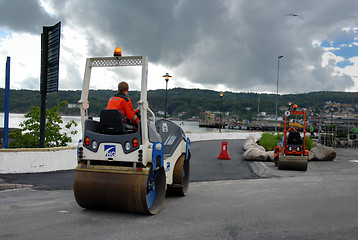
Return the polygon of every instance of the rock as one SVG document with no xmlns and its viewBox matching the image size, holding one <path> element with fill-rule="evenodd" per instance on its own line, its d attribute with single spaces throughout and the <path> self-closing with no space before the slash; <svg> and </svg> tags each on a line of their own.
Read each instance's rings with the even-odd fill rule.
<svg viewBox="0 0 358 240">
<path fill-rule="evenodd" d="M 325 146 L 321 144 L 317 144 L 316 146 L 311 149 L 310 154 L 313 153 L 314 157 L 312 160 L 321 161 L 333 161 L 336 156 L 336 152 L 333 148 Z"/>
<path fill-rule="evenodd" d="M 257 149 L 259 149 L 261 151 L 265 152 L 266 151 L 265 148 L 259 145 L 258 144 Z"/>
<path fill-rule="evenodd" d="M 254 142 L 247 142 L 249 143 L 245 143 L 243 146 L 245 151 L 251 149 L 252 148 L 256 148 L 259 146 Z"/>
<path fill-rule="evenodd" d="M 336 146 L 341 147 L 342 144 L 340 140 L 337 138 L 336 141 Z"/>
<path fill-rule="evenodd" d="M 336 147 L 338 147 L 347 148 L 348 144 L 348 141 L 346 140 L 339 140 L 337 137 L 336 142 Z"/>
<path fill-rule="evenodd" d="M 268 160 L 273 161 L 274 161 L 274 151 L 270 151 L 266 152 L 268 153 Z"/>
<path fill-rule="evenodd" d="M 265 161 L 268 157 L 268 153 L 265 151 L 263 151 L 259 148 L 251 148 L 246 151 L 245 150 L 244 157 L 247 161 L 248 160 Z"/>
<path fill-rule="evenodd" d="M 347 148 L 348 146 L 348 141 L 346 140 L 342 140 L 341 143 L 342 144 L 342 148 Z"/>
<path fill-rule="evenodd" d="M 315 156 L 313 152 L 311 151 L 309 151 L 309 161 L 310 161 L 314 160 Z"/>
<path fill-rule="evenodd" d="M 251 136 L 247 137 L 247 138 L 243 146 L 243 147 L 245 151 L 251 148 L 255 148 L 258 147 L 258 144 L 257 144 L 255 139 Z"/>
</svg>

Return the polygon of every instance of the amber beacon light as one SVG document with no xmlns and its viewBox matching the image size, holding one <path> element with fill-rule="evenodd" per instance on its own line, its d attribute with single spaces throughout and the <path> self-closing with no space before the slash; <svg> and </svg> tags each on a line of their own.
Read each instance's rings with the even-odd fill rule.
<svg viewBox="0 0 358 240">
<path fill-rule="evenodd" d="M 120 47 L 116 47 L 114 51 L 114 52 L 113 56 L 117 57 L 121 57 L 122 55 L 122 51 Z"/>
</svg>

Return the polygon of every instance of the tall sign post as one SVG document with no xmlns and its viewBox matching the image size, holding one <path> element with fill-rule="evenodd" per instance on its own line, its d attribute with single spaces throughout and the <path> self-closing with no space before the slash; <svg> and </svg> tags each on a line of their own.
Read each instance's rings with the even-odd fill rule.
<svg viewBox="0 0 358 240">
<path fill-rule="evenodd" d="M 60 42 L 61 26 L 61 22 L 60 22 L 53 26 L 43 26 L 43 32 L 41 35 L 41 73 L 40 82 L 41 104 L 40 129 L 40 148 L 45 148 L 45 135 L 46 113 L 46 99 L 47 93 L 56 92 L 58 91 L 59 62 L 60 50 Z"/>
<path fill-rule="evenodd" d="M 8 148 L 8 133 L 9 127 L 8 129 L 9 123 L 9 111 L 10 93 L 10 61 L 11 59 L 8 55 L 6 63 L 5 80 L 5 102 L 4 121 L 4 133 L 3 140 L 4 138 L 3 148 L 6 149 Z"/>
</svg>

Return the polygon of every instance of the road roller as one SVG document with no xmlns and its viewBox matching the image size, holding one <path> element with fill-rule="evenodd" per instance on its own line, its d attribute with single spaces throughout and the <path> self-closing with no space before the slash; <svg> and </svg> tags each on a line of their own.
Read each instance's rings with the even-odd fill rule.
<svg viewBox="0 0 358 240">
<path fill-rule="evenodd" d="M 190 140 L 179 126 L 169 120 L 156 118 L 147 101 L 147 90 L 148 56 L 122 56 L 117 47 L 113 57 L 87 58 L 81 96 L 79 103 L 81 115 L 82 137 L 78 144 L 77 155 L 78 164 L 75 171 L 74 184 L 74 196 L 79 206 L 86 209 L 97 209 L 140 213 L 152 215 L 156 214 L 161 210 L 166 195 L 186 196 L 189 185 L 190 159 L 191 153 Z M 91 69 L 98 67 L 125 67 L 134 66 L 141 67 L 141 86 L 140 99 L 138 103 L 140 121 L 137 129 L 127 124 L 122 113 L 118 110 L 102 109 L 98 121 L 89 116 L 89 105 L 88 97 L 90 85 Z"/>
<path fill-rule="evenodd" d="M 308 162 L 309 156 L 309 151 L 305 149 L 306 132 L 305 111 L 298 111 L 296 106 L 293 111 L 286 111 L 285 116 L 284 135 L 274 149 L 274 162 L 276 167 L 277 165 L 279 170 L 286 170 L 307 171 Z M 291 116 L 295 116 L 297 120 L 297 115 L 303 115 L 303 133 L 303 137 L 301 134 L 292 124 L 289 124 L 289 120 Z"/>
</svg>

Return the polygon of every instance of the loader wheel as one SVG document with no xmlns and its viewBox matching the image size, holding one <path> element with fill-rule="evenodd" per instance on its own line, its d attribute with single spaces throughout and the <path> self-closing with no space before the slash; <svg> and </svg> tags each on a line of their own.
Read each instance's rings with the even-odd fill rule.
<svg viewBox="0 0 358 240">
<path fill-rule="evenodd" d="M 175 165 L 175 167 L 173 173 L 173 184 L 169 185 L 168 184 L 167 193 L 168 195 L 179 196 L 185 196 L 187 192 L 189 187 L 190 169 L 190 155 L 186 161 L 185 158 L 185 154 L 182 154 L 178 159 Z"/>
</svg>

